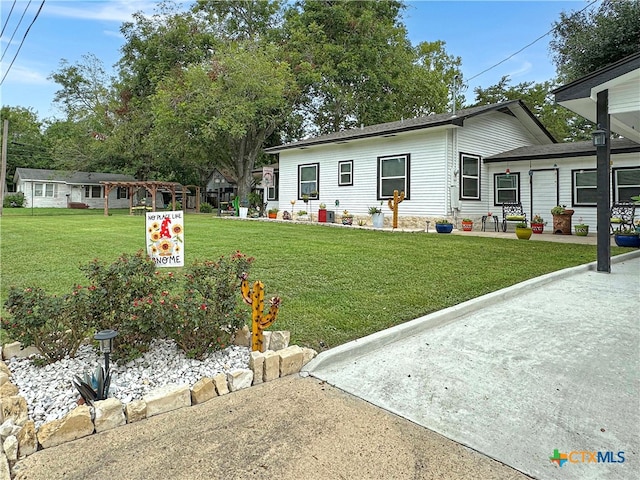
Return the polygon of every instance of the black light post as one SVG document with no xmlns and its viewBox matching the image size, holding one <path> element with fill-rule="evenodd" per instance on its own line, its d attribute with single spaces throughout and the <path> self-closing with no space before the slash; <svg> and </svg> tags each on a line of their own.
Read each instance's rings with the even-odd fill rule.
<svg viewBox="0 0 640 480">
<path fill-rule="evenodd" d="M 94 335 L 94 339 L 99 341 L 100 345 L 100 351 L 104 354 L 105 362 L 105 378 L 107 378 L 109 373 L 109 356 L 113 349 L 113 340 L 116 336 L 117 332 L 113 330 L 104 330 L 99 332 Z"/>
<path fill-rule="evenodd" d="M 217 194 L 217 209 L 218 207 L 217 216 L 220 217 L 221 215 L 221 205 L 220 190 L 220 186 L 221 180 L 217 175 L 214 179 L 214 183 L 216 184 Z"/>
</svg>

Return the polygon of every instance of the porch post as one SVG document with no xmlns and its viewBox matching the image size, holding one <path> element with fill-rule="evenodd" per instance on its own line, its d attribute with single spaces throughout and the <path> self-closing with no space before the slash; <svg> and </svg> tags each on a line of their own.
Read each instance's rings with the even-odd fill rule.
<svg viewBox="0 0 640 480">
<path fill-rule="evenodd" d="M 606 140 L 605 145 L 596 147 L 597 157 L 597 271 L 600 272 L 610 273 L 611 269 L 610 252 L 610 198 L 611 194 L 610 189 L 611 182 L 610 171 L 610 125 L 608 109 L 608 89 L 597 93 L 596 116 L 598 127 L 606 132 Z"/>
</svg>

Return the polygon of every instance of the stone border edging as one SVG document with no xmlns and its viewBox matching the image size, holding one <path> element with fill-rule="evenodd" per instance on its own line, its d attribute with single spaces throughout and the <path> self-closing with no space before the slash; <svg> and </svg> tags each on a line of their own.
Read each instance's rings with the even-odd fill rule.
<svg viewBox="0 0 640 480">
<path fill-rule="evenodd" d="M 300 372 L 303 367 L 318 354 L 315 350 L 294 345 L 288 346 L 289 332 L 267 332 L 275 338 L 278 333 L 286 343 L 274 342 L 279 349 L 260 352 L 250 352 L 249 368 L 233 370 L 227 373 L 221 372 L 210 378 L 205 376 L 192 386 L 185 384 L 170 384 L 157 388 L 138 399 L 126 404 L 113 397 L 95 403 L 93 407 L 81 404 L 61 419 L 45 423 L 36 429 L 34 421 L 28 418 L 26 399 L 19 394 L 19 388 L 10 382 L 11 372 L 5 362 L 0 360 L 0 438 L 2 444 L 0 450 L 0 480 L 11 480 L 11 468 L 18 460 L 34 453 L 40 449 L 49 448 L 93 434 L 98 433 L 174 410 L 204 403 L 214 398 L 255 385 Z M 246 337 L 240 346 L 246 346 Z"/>
<path fill-rule="evenodd" d="M 418 334 L 426 330 L 442 326 L 453 322 L 459 318 L 477 309 L 501 300 L 509 300 L 532 288 L 544 285 L 556 280 L 565 278 L 588 271 L 596 271 L 598 262 L 591 263 L 575 266 L 527 280 L 498 291 L 489 293 L 454 306 L 446 308 L 356 340 L 352 341 L 322 352 L 301 370 L 303 374 L 312 375 L 315 370 L 332 363 L 336 363 L 349 358 L 354 359 L 407 337 Z M 611 257 L 611 264 L 619 263 L 640 256 L 640 250 Z"/>
</svg>

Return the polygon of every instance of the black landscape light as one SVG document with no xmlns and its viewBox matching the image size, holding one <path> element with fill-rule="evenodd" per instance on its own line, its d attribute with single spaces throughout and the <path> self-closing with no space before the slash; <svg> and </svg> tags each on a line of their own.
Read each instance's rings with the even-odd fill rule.
<svg viewBox="0 0 640 480">
<path fill-rule="evenodd" d="M 94 335 L 94 339 L 99 341 L 100 345 L 100 351 L 104 354 L 105 360 L 105 377 L 109 372 L 109 356 L 113 349 L 113 339 L 117 336 L 117 332 L 113 330 L 104 330 L 99 332 Z"/>
<path fill-rule="evenodd" d="M 607 133 L 604 129 L 599 128 L 598 129 L 592 132 L 593 146 L 597 147 L 601 147 L 606 146 L 607 138 Z"/>
</svg>

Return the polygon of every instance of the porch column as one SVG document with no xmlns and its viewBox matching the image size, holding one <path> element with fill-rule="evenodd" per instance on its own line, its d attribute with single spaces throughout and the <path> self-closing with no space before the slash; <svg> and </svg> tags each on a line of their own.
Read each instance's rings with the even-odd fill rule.
<svg viewBox="0 0 640 480">
<path fill-rule="evenodd" d="M 597 157 L 597 271 L 600 272 L 610 273 L 611 269 L 610 252 L 611 251 L 610 244 L 611 240 L 610 235 L 610 184 L 611 180 L 610 171 L 610 125 L 608 109 L 608 89 L 597 93 L 596 118 L 598 127 L 606 132 L 606 140 L 605 145 L 596 147 Z"/>
</svg>

